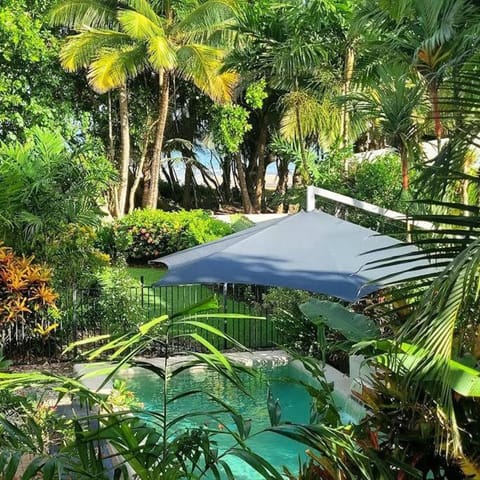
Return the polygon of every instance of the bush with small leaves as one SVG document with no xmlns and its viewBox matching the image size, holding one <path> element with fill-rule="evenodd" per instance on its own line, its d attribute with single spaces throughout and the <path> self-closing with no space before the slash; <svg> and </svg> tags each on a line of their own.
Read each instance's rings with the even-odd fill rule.
<svg viewBox="0 0 480 480">
<path fill-rule="evenodd" d="M 115 242 L 116 254 L 123 252 L 128 262 L 144 263 L 149 260 L 203 243 L 220 238 L 233 232 L 232 227 L 224 222 L 212 218 L 207 212 L 199 210 L 171 212 L 148 210 L 137 210 L 126 216 L 112 226 Z"/>
</svg>

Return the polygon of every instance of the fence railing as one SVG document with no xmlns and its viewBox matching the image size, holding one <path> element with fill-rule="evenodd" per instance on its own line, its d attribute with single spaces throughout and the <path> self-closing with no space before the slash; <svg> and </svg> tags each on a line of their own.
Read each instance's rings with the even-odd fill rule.
<svg viewBox="0 0 480 480">
<path fill-rule="evenodd" d="M 14 331 L 5 333 L 3 342 L 5 353 L 8 357 L 28 361 L 41 358 L 68 358 L 61 353 L 67 346 L 77 341 L 106 334 L 122 334 L 134 329 L 135 325 L 162 315 L 171 316 L 216 295 L 220 308 L 208 312 L 216 314 L 200 320 L 231 337 L 249 349 L 259 349 L 272 347 L 281 343 L 281 336 L 263 306 L 262 298 L 266 288 L 229 284 L 224 292 L 223 285 L 191 285 L 152 287 L 142 284 L 139 286 L 130 288 L 127 294 L 103 296 L 100 289 L 80 289 L 63 292 L 59 304 L 60 316 L 57 329 L 45 338 L 36 337 L 16 326 Z M 202 346 L 188 335 L 194 329 L 181 323 L 175 323 L 168 333 L 172 340 L 169 346 L 170 352 L 187 350 L 194 351 L 202 351 Z M 231 343 L 207 330 L 197 332 L 217 348 L 222 350 L 234 347 Z M 93 346 L 79 347 L 69 352 L 70 358 Z M 221 313 L 238 314 L 237 318 L 223 318 Z M 156 351 L 149 352 L 153 355 L 163 355 L 162 347 L 158 346 Z"/>
</svg>

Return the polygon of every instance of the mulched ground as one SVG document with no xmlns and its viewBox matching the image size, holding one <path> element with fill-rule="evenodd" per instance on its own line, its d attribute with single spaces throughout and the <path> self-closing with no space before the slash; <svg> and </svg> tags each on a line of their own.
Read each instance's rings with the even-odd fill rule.
<svg viewBox="0 0 480 480">
<path fill-rule="evenodd" d="M 52 373 L 65 376 L 71 376 L 73 373 L 73 364 L 70 362 L 45 362 L 43 363 L 36 363 L 23 365 L 19 364 L 12 365 L 9 369 L 10 371 L 19 373 L 36 371 Z"/>
</svg>

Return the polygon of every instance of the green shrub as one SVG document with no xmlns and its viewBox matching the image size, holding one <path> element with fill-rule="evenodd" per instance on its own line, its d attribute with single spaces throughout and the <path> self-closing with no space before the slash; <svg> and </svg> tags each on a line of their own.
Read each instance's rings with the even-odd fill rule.
<svg viewBox="0 0 480 480">
<path fill-rule="evenodd" d="M 378 157 L 373 161 L 365 161 L 357 164 L 354 169 L 353 176 L 354 180 L 353 197 L 381 206 L 385 208 L 396 209 L 400 207 L 402 186 L 401 181 L 401 164 L 399 155 L 392 153 Z"/>
<path fill-rule="evenodd" d="M 306 302 L 314 297 L 313 294 L 305 291 L 276 287 L 270 289 L 264 297 L 264 303 L 266 308 L 270 313 L 269 317 L 275 324 L 276 328 L 279 332 L 282 344 L 302 354 L 313 353 L 312 349 L 317 351 L 317 331 L 316 326 L 307 319 L 299 309 L 299 305 Z"/>
<path fill-rule="evenodd" d="M 133 279 L 125 268 L 106 268 L 98 275 L 99 287 L 99 294 L 96 307 L 96 313 L 100 321 L 107 325 L 110 333 L 114 334 L 123 333 L 146 320 L 146 312 L 136 299 L 135 289 L 139 288 L 139 282 Z"/>
<path fill-rule="evenodd" d="M 95 274 L 94 279 L 89 287 L 74 291 L 70 289 L 64 290 L 60 298 L 60 305 L 62 329 L 59 333 L 64 335 L 62 341 L 66 344 L 89 335 L 96 335 L 101 333 L 118 334 L 123 334 L 134 326 L 144 321 L 146 317 L 146 312 L 137 299 L 137 289 L 140 289 L 140 283 L 131 277 L 127 269 L 118 267 L 105 267 Z"/>
<path fill-rule="evenodd" d="M 255 223 L 245 216 L 240 214 L 231 214 L 230 217 L 231 225 L 234 232 L 238 232 L 246 229 L 251 227 L 255 225 Z"/>
<path fill-rule="evenodd" d="M 124 217 L 113 226 L 113 234 L 115 238 L 115 246 L 117 253 L 121 251 L 129 262 L 143 263 L 149 260 L 203 243 L 220 238 L 233 232 L 231 226 L 219 220 L 214 219 L 206 212 L 200 210 L 171 212 L 167 212 L 159 210 L 137 210 Z"/>
</svg>

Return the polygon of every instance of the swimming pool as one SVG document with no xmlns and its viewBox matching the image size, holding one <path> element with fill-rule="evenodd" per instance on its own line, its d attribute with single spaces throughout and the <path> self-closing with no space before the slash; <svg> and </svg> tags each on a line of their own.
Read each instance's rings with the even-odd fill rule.
<svg viewBox="0 0 480 480">
<path fill-rule="evenodd" d="M 267 404 L 267 393 L 269 387 L 275 400 L 278 399 L 281 406 L 282 420 L 294 423 L 308 423 L 311 405 L 310 398 L 305 389 L 300 385 L 284 381 L 286 377 L 298 379 L 304 377 L 306 373 L 294 364 L 270 368 L 263 368 L 260 376 L 253 377 L 245 376 L 244 385 L 250 393 L 250 397 L 238 391 L 233 385 L 218 374 L 205 369 L 196 368 L 182 373 L 170 384 L 170 396 L 177 395 L 187 390 L 200 389 L 215 395 L 237 410 L 244 419 L 252 419 L 252 433 L 258 432 L 270 426 Z M 247 444 L 256 452 L 280 471 L 284 465 L 294 472 L 298 472 L 298 458 L 305 459 L 305 446 L 272 432 L 264 432 L 247 440 Z M 158 377 L 147 371 L 137 369 L 125 377 L 128 387 L 144 405 L 147 410 L 158 410 L 162 408 L 162 386 Z M 180 399 L 172 404 L 169 412 L 170 418 L 189 412 L 208 411 L 214 409 L 215 405 L 206 396 L 196 395 Z M 366 414 L 364 410 L 354 400 L 334 391 L 334 400 L 341 412 L 341 418 L 344 423 L 356 422 Z M 204 425 L 214 428 L 226 426 L 235 430 L 233 419 L 227 414 L 220 414 L 213 419 L 205 416 L 191 417 L 182 421 L 179 428 L 186 429 Z M 237 480 L 258 480 L 264 478 L 237 457 L 227 455 L 226 459 Z M 225 449 L 232 445 L 233 440 L 226 435 L 218 436 L 219 447 Z"/>
</svg>

